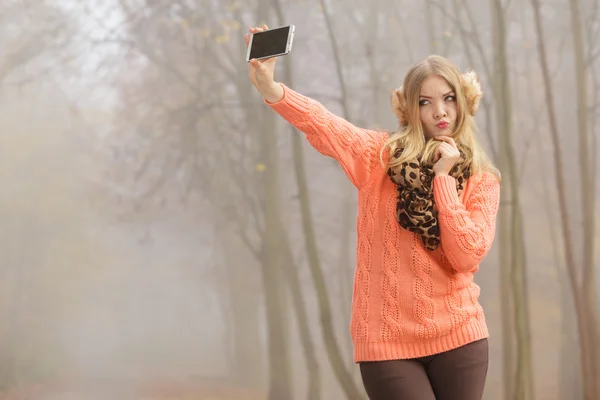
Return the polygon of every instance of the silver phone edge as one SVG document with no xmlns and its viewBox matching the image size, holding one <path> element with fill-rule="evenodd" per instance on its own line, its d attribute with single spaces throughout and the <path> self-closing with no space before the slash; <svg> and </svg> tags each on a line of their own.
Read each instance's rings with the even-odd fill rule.
<svg viewBox="0 0 600 400">
<path fill-rule="evenodd" d="M 291 24 L 288 26 L 290 27 L 288 35 L 288 38 L 286 46 L 286 53 L 284 54 L 288 54 L 291 52 L 293 43 L 293 40 L 295 32 L 295 25 Z"/>
<path fill-rule="evenodd" d="M 249 39 L 248 48 L 247 46 L 246 62 L 248 63 L 250 62 L 250 58 L 249 60 L 252 44 L 254 36 L 254 34 L 251 34 Z"/>
</svg>

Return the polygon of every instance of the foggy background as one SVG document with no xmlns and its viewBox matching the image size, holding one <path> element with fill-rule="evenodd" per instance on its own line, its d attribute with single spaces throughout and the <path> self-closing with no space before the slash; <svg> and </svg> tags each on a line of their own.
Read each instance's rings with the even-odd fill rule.
<svg viewBox="0 0 600 400">
<path fill-rule="evenodd" d="M 209 399 L 214 400 L 365 399 L 349 336 L 350 303 L 355 262 L 356 193 L 336 163 L 318 153 L 264 104 L 249 82 L 243 37 L 250 25 L 297 26 L 292 54 L 278 60 L 277 79 L 361 127 L 395 130 L 398 126 L 389 104 L 390 92 L 399 86 L 410 65 L 433 53 L 447 56 L 463 70 L 476 69 L 485 93 L 477 118 L 483 142 L 504 177 L 496 242 L 475 277 L 490 329 L 490 363 L 485 399 L 600 399 L 600 352 L 598 287 L 597 144 L 600 103 L 600 0 L 251 0 L 0 0 L 0 213 L 0 255 L 0 399 L 63 400 Z"/>
</svg>

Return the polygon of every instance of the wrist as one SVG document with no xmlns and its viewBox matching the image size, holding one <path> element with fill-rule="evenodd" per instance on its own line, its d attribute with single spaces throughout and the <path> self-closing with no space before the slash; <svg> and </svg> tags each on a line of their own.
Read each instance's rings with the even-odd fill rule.
<svg viewBox="0 0 600 400">
<path fill-rule="evenodd" d="M 263 93 L 261 93 L 263 97 L 266 101 L 270 103 L 274 103 L 278 102 L 283 99 L 284 95 L 284 91 L 282 85 L 279 83 L 274 81 Z"/>
</svg>

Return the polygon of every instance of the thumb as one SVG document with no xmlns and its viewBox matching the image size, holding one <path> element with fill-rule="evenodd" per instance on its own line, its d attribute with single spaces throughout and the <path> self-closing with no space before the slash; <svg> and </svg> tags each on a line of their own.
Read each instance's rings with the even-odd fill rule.
<svg viewBox="0 0 600 400">
<path fill-rule="evenodd" d="M 263 64 L 263 63 L 256 59 L 252 59 L 254 60 L 251 60 L 251 64 L 256 71 L 260 73 L 264 73 L 265 71 L 265 67 Z"/>
</svg>

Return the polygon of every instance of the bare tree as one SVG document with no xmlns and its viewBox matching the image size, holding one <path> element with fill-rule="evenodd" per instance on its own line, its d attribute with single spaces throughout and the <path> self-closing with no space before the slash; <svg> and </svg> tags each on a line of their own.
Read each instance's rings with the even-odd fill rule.
<svg viewBox="0 0 600 400">
<path fill-rule="evenodd" d="M 596 365 L 598 361 L 595 334 L 595 320 L 593 304 L 588 297 L 589 284 L 584 279 L 590 272 L 585 272 L 590 266 L 584 262 L 581 277 L 578 278 L 579 271 L 576 265 L 573 238 L 570 226 L 570 216 L 567 198 L 564 161 L 561 147 L 559 141 L 558 128 L 551 79 L 546 51 L 539 0 L 531 0 L 534 11 L 539 58 L 544 84 L 551 138 L 553 149 L 553 162 L 555 169 L 556 184 L 558 195 L 563 245 L 565 250 L 565 263 L 576 312 L 576 318 L 580 343 L 580 357 L 583 385 L 583 395 L 585 399 L 593 399 L 598 398 L 596 378 Z M 588 117 L 585 100 L 579 98 L 578 115 L 580 136 L 584 136 L 583 142 L 587 144 L 584 135 L 587 135 L 587 122 L 582 122 L 581 118 L 587 121 Z M 578 76 L 587 74 L 579 59 L 576 71 L 579 97 L 582 95 L 580 85 L 585 82 L 585 78 Z M 582 173 L 582 183 L 583 199 L 589 196 L 585 192 L 589 189 L 586 184 L 591 172 Z M 582 54 L 582 43 L 576 43 L 576 61 Z M 581 161 L 581 168 L 589 168 L 589 157 L 584 156 L 585 161 Z M 587 230 L 584 234 L 589 234 L 590 224 L 584 213 L 584 224 Z M 572 13 L 578 14 L 577 4 L 572 5 Z M 590 255 L 585 253 L 582 261 L 590 261 Z M 582 149 L 580 144 L 580 150 L 586 153 L 590 150 L 586 147 Z M 585 207 L 594 207 L 588 204 L 587 200 L 583 200 Z M 591 250 L 584 245 L 584 253 Z M 574 33 L 575 38 L 582 33 Z M 580 35 L 575 41 L 581 41 Z M 581 110 L 583 101 L 584 114 Z M 574 22 L 579 18 L 574 16 Z"/>
<path fill-rule="evenodd" d="M 501 242 L 510 249 L 510 258 L 506 259 L 507 264 L 502 264 L 508 272 L 505 283 L 509 282 L 513 296 L 514 327 L 517 340 L 514 393 L 508 392 L 509 397 L 521 399 L 534 399 L 534 386 L 529 312 L 527 296 L 526 257 L 523 233 L 523 222 L 519 179 L 516 160 L 512 142 L 512 100 L 510 92 L 510 83 L 507 50 L 506 15 L 506 7 L 501 0 L 493 0 L 492 5 L 493 10 L 495 62 L 497 77 L 495 89 L 500 157 L 500 169 L 506 172 L 503 182 L 505 193 L 510 195 L 510 207 L 504 207 L 504 212 L 500 214 L 501 222 Z M 510 228 L 503 226 L 508 216 Z"/>
<path fill-rule="evenodd" d="M 282 233 L 277 140 L 275 134 L 275 117 L 255 103 L 244 100 L 254 96 L 248 80 L 229 62 L 232 58 L 231 52 L 221 44 L 230 37 L 207 35 L 203 41 L 201 26 L 206 8 L 231 19 L 240 9 L 225 10 L 210 2 L 201 2 L 191 5 L 182 2 L 168 5 L 148 3 L 138 9 L 123 1 L 121 6 L 129 26 L 127 36 L 110 39 L 149 60 L 153 68 L 166 81 L 171 81 L 180 92 L 169 89 L 181 106 L 166 105 L 164 122 L 154 119 L 149 125 L 173 132 L 171 136 L 156 135 L 149 154 L 135 173 L 149 188 L 141 199 L 154 197 L 170 185 L 166 177 L 178 171 L 188 177 L 183 183 L 183 194 L 206 190 L 206 171 L 213 171 L 207 183 L 216 184 L 210 188 L 222 192 L 218 206 L 240 233 L 240 238 L 259 261 L 267 320 L 269 385 L 269 398 L 290 398 L 292 392 L 290 351 L 288 329 L 287 297 L 281 282 L 285 282 L 282 268 L 287 258 Z M 210 115 L 222 121 L 237 121 L 227 128 L 240 133 L 225 140 L 218 123 L 211 126 L 212 135 L 202 135 L 203 116 Z M 198 151 L 203 142 L 219 149 L 212 155 L 203 159 Z M 263 132 L 255 141 L 248 141 L 243 128 L 252 127 Z M 212 85 L 215 94 L 213 105 L 206 105 L 206 98 L 200 95 L 202 90 L 210 89 Z M 224 91 L 214 89 L 219 86 L 231 89 L 239 101 L 232 102 L 223 98 Z M 249 351 L 257 358 L 256 347 L 241 343 L 234 348 L 243 351 L 240 356 Z M 151 178 L 162 159 L 165 161 L 158 176 Z M 217 62 L 210 66 L 202 62 L 206 55 Z M 251 321 L 241 317 L 238 322 L 245 321 L 256 328 L 257 320 Z M 239 329 L 240 335 L 235 335 L 236 340 L 243 340 L 244 329 Z M 233 218 L 244 215 L 254 215 L 249 225 L 247 218 Z M 242 264 L 235 273 L 248 272 Z M 214 22 L 206 25 L 207 29 L 213 29 L 218 25 Z M 232 113 L 231 104 L 241 111 Z M 234 305 L 242 306 L 243 302 L 233 301 Z M 230 50 L 241 52 L 241 46 Z M 156 118 L 156 113 L 151 113 L 148 118 Z M 224 162 L 223 154 L 231 161 Z M 251 166 L 259 166 L 259 173 Z M 148 141 L 148 137 L 135 140 Z M 244 363 L 248 368 L 257 367 Z M 242 159 L 243 164 L 233 162 Z M 245 371 L 251 377 L 253 371 Z"/>
</svg>

